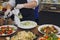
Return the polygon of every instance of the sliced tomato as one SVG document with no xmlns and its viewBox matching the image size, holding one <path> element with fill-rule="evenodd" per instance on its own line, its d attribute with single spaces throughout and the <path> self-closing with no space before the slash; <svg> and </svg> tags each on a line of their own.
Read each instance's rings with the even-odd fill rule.
<svg viewBox="0 0 60 40">
<path fill-rule="evenodd" d="M 5 33 L 5 30 L 2 30 L 3 33 Z"/>
<path fill-rule="evenodd" d="M 43 37 L 42 37 L 40 38 L 38 39 L 40 40 L 47 40 Z"/>
<path fill-rule="evenodd" d="M 9 34 L 10 34 L 14 31 L 10 30 L 6 33 Z"/>
<path fill-rule="evenodd" d="M 1 31 L 0 34 L 1 35 L 4 33 Z"/>
<path fill-rule="evenodd" d="M 47 39 L 48 37 L 49 36 L 45 36 L 43 37 Z"/>
</svg>

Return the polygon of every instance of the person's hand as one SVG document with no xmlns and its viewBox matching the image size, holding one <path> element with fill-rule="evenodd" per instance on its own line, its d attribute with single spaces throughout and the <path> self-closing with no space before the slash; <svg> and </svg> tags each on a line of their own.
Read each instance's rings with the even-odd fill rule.
<svg viewBox="0 0 60 40">
<path fill-rule="evenodd" d="M 4 14 L 4 18 L 7 18 L 7 16 L 10 11 L 10 9 L 8 9 Z"/>
<path fill-rule="evenodd" d="M 9 17 L 14 14 L 14 15 L 18 16 L 19 10 L 19 9 L 14 8 L 14 10 L 10 11 L 10 12 L 8 16 Z"/>
<path fill-rule="evenodd" d="M 25 6 L 22 4 L 17 4 L 16 8 L 19 9 L 23 8 Z"/>
</svg>

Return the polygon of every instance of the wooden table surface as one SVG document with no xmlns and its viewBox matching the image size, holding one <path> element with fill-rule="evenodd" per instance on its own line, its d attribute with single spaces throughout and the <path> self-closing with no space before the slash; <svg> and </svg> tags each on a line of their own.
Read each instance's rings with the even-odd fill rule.
<svg viewBox="0 0 60 40">
<path fill-rule="evenodd" d="M 41 34 L 38 30 L 38 26 L 32 29 L 28 29 L 29 32 L 30 31 L 39 36 L 43 36 L 43 34 Z M 28 31 L 26 30 L 18 28 L 17 32 L 16 33 L 20 31 Z M 0 37 L 0 40 L 6 40 L 6 37 Z"/>
</svg>

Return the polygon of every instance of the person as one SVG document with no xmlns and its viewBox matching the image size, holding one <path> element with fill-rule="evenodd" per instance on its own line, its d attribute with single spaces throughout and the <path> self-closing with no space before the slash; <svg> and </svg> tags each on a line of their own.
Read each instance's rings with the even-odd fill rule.
<svg viewBox="0 0 60 40">
<path fill-rule="evenodd" d="M 16 9 L 20 9 L 20 11 L 23 17 L 21 20 L 23 21 L 26 20 L 30 20 L 35 21 L 35 19 L 34 12 L 35 14 L 34 10 L 37 5 L 38 7 L 39 2 L 38 4 L 38 0 L 9 0 L 7 6 L 6 5 L 7 11 L 5 13 L 7 16 L 8 14 L 11 10 L 11 9 L 15 7 Z M 12 14 L 11 18 L 13 19 L 14 18 Z"/>
</svg>

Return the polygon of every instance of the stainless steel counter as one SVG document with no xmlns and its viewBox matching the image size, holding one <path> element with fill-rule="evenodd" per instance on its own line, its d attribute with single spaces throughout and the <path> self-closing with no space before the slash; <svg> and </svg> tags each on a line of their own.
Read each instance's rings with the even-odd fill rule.
<svg viewBox="0 0 60 40">
<path fill-rule="evenodd" d="M 45 2 L 41 2 L 40 4 L 39 11 L 47 11 L 56 12 L 60 12 L 60 3 L 51 3 Z"/>
</svg>

